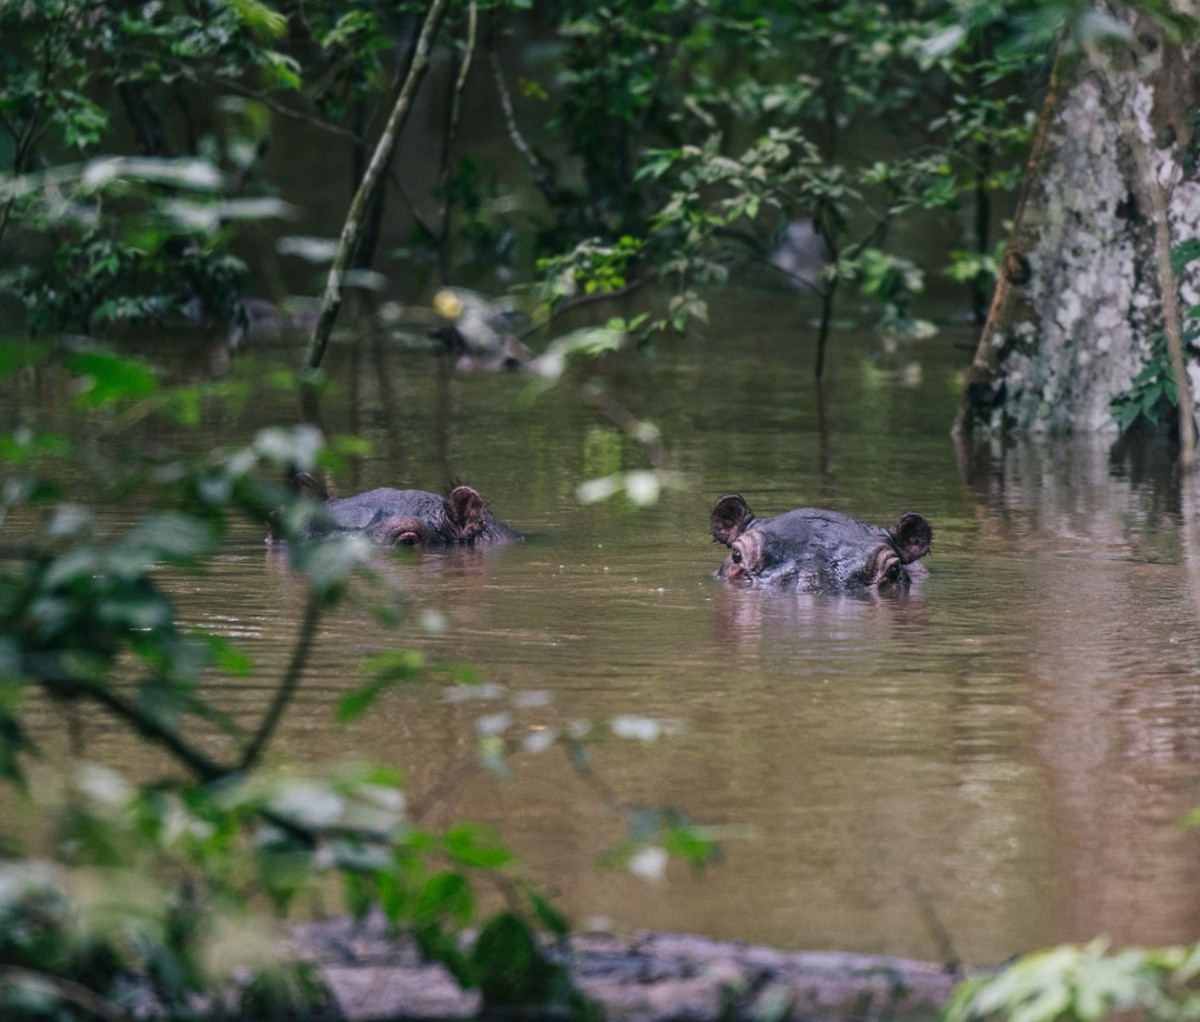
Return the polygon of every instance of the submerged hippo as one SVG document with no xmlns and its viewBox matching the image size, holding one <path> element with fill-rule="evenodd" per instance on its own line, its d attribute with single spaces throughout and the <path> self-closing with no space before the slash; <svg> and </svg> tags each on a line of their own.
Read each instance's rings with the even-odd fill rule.
<svg viewBox="0 0 1200 1022">
<path fill-rule="evenodd" d="M 299 494 L 324 501 L 318 510 L 303 521 L 298 532 L 303 539 L 349 532 L 361 532 L 379 546 L 417 545 L 426 546 L 510 542 L 523 538 L 518 531 L 493 516 L 484 498 L 470 486 L 456 486 L 447 497 L 423 490 L 379 488 L 342 499 L 328 499 L 323 483 L 306 471 L 293 477 L 292 486 Z M 273 521 L 267 541 L 272 542 L 280 538 Z"/>
<path fill-rule="evenodd" d="M 932 530 L 925 518 L 913 512 L 905 513 L 889 530 L 870 525 L 842 513 L 806 507 L 763 519 L 756 517 L 740 494 L 729 494 L 717 499 L 712 511 L 710 531 L 715 539 L 730 548 L 730 553 L 718 571 L 716 577 L 749 585 L 766 584 L 811 591 L 905 585 L 915 577 L 925 577 L 928 571 L 916 562 L 931 550 Z"/>
</svg>

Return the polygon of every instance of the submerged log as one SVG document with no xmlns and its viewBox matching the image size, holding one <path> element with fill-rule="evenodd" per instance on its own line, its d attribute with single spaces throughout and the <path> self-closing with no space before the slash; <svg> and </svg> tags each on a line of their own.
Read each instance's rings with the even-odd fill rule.
<svg viewBox="0 0 1200 1022">
<path fill-rule="evenodd" d="M 564 953 L 573 980 L 601 1009 L 607 1022 L 733 1022 L 766 1018 L 818 1022 L 845 1019 L 874 1020 L 933 1019 L 963 973 L 939 964 L 880 955 L 806 951 L 797 952 L 678 934 L 647 934 L 628 940 L 605 936 L 575 936 Z M 382 925 L 340 921 L 303 926 L 297 931 L 302 952 L 319 963 L 346 1020 L 464 1019 L 477 1017 L 480 1007 L 478 994 L 462 990 L 442 967 L 424 963 L 411 943 L 387 938 Z"/>
</svg>

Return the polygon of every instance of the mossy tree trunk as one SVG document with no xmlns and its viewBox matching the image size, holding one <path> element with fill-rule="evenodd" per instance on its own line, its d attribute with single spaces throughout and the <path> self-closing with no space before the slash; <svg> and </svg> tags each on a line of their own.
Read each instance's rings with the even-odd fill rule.
<svg viewBox="0 0 1200 1022">
<path fill-rule="evenodd" d="M 1004 267 L 964 390 L 955 432 L 1022 432 L 1117 431 L 1110 407 L 1147 365 L 1165 329 L 1179 348 L 1173 372 L 1181 372 L 1184 354 L 1177 327 L 1172 338 L 1171 311 L 1200 304 L 1200 277 L 1193 266 L 1177 277 L 1166 262 L 1170 247 L 1200 237 L 1200 166 L 1195 158 L 1195 112 L 1200 104 L 1200 55 L 1194 46 L 1169 43 L 1160 27 L 1128 8 L 1114 7 L 1111 12 L 1129 29 L 1128 41 L 1103 49 L 1088 44 L 1060 57 L 1050 84 L 1026 170 Z M 1176 381 L 1187 412 L 1179 419 L 1184 463 L 1188 461 L 1200 367 L 1193 361 Z"/>
</svg>

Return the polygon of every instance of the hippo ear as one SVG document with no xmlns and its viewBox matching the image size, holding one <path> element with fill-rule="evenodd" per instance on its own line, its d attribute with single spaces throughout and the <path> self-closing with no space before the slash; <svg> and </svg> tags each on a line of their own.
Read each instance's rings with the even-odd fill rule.
<svg viewBox="0 0 1200 1022">
<path fill-rule="evenodd" d="M 320 500 L 328 500 L 329 496 L 325 484 L 310 472 L 302 471 L 292 474 L 288 481 L 290 488 L 299 495 Z"/>
<path fill-rule="evenodd" d="M 741 494 L 727 494 L 718 499 L 711 510 L 710 532 L 717 541 L 729 547 L 756 519 Z"/>
<path fill-rule="evenodd" d="M 932 539 L 932 528 L 924 517 L 914 512 L 904 513 L 889 532 L 891 538 L 904 564 L 908 564 L 918 560 L 930 551 Z"/>
<path fill-rule="evenodd" d="M 456 486 L 447 499 L 451 520 L 461 533 L 462 541 L 469 542 L 485 530 L 488 512 L 488 505 L 482 496 L 470 486 Z"/>
</svg>

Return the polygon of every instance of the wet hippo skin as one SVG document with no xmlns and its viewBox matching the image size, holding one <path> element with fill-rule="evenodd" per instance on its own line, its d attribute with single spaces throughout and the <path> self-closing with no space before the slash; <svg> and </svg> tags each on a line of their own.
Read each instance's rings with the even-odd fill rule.
<svg viewBox="0 0 1200 1022">
<path fill-rule="evenodd" d="M 914 512 L 905 512 L 891 528 L 876 527 L 839 512 L 806 507 L 767 518 L 757 518 L 740 494 L 727 494 L 716 501 L 712 510 L 710 528 L 713 538 L 731 549 L 729 555 L 716 573 L 718 578 L 745 585 L 764 585 L 818 591 L 907 585 L 913 578 L 925 578 L 929 572 L 917 562 L 931 550 L 932 530 L 925 518 Z"/>
<path fill-rule="evenodd" d="M 411 489 L 379 488 L 342 499 L 328 499 L 324 485 L 310 473 L 302 472 L 293 477 L 290 484 L 299 494 L 322 501 L 319 507 L 300 524 L 297 537 L 305 540 L 342 533 L 359 532 L 379 546 L 429 546 L 512 542 L 522 538 L 518 531 L 495 517 L 484 498 L 472 487 L 458 485 L 445 497 L 428 491 Z M 283 537 L 277 517 L 272 521 L 267 539 L 273 543 Z"/>
</svg>

